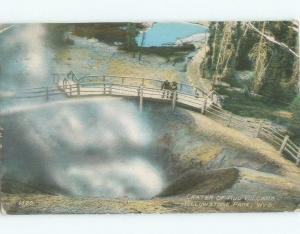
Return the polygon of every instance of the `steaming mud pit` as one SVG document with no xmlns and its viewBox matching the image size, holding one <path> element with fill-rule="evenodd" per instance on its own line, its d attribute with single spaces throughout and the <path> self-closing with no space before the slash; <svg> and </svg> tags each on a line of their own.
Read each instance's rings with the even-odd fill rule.
<svg viewBox="0 0 300 234">
<path fill-rule="evenodd" d="M 183 170 L 171 150 L 170 145 L 172 141 L 170 133 L 175 129 L 171 125 L 176 123 L 182 116 L 171 115 L 169 106 L 159 107 L 161 113 L 151 111 L 152 107 L 142 113 L 139 112 L 135 103 L 120 99 L 94 98 L 33 105 L 23 109 L 17 109 L 4 117 L 2 125 L 6 131 L 4 144 L 5 148 L 5 159 L 4 163 L 6 171 L 3 180 L 2 191 L 10 193 L 41 193 L 61 195 L 107 198 L 151 199 L 161 192 L 172 180 L 178 176 Z"/>
<path fill-rule="evenodd" d="M 9 193 L 41 193 L 61 195 L 90 197 L 107 198 L 151 199 L 163 191 L 184 169 L 180 164 L 173 153 L 170 147 L 172 141 L 171 132 L 175 129 L 170 124 L 174 124 L 184 116 L 170 115 L 169 107 L 162 107 L 160 113 L 149 110 L 140 113 L 134 103 L 118 99 L 100 99 L 95 98 L 46 104 L 35 105 L 5 116 L 2 126 L 6 129 L 5 142 L 5 164 L 6 172 L 4 176 L 2 190 Z"/>
<path fill-rule="evenodd" d="M 139 113 L 134 103 L 113 99 L 87 99 L 89 100 L 59 102 L 58 104 L 42 105 L 35 109 L 23 111 L 7 116 L 3 125 L 7 132 L 5 142 L 5 161 L 7 184 L 3 186 L 3 190 L 21 189 L 11 186 L 14 182 L 29 186 L 26 189 L 55 194 L 61 194 L 75 196 L 88 196 L 106 198 L 116 198 L 125 197 L 137 199 L 148 199 L 158 194 L 165 187 L 169 175 L 166 171 L 169 167 L 167 148 L 159 144 L 158 140 L 161 136 L 162 131 L 148 113 Z"/>
<path fill-rule="evenodd" d="M 295 165 L 280 157 L 274 148 L 258 139 L 249 138 L 235 130 L 227 128 L 202 115 L 178 108 L 174 114 L 170 114 L 170 106 L 164 104 L 146 103 L 144 112 L 140 113 L 135 102 L 114 98 L 94 98 L 51 102 L 12 112 L 4 116 L 1 121 L 6 130 L 5 145 L 5 172 L 2 182 L 2 203 L 8 213 L 82 213 L 179 212 L 220 211 L 294 210 L 298 207 L 300 195 L 299 170 Z M 272 198 L 272 206 L 260 207 L 233 207 L 229 198 L 229 206 L 216 207 L 191 205 L 195 198 L 201 200 L 203 195 L 220 196 L 226 198 L 230 196 L 268 196 Z M 17 205 L 20 198 L 35 202 L 32 206 L 25 207 Z"/>
</svg>

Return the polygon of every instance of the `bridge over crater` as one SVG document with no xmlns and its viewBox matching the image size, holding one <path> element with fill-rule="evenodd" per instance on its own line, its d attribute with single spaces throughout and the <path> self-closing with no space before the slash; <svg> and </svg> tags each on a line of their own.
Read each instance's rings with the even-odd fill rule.
<svg viewBox="0 0 300 234">
<path fill-rule="evenodd" d="M 255 121 L 235 115 L 225 110 L 221 107 L 219 95 L 213 91 L 207 92 L 198 87 L 183 83 L 176 83 L 176 89 L 171 90 L 169 89 L 163 89 L 163 80 L 140 77 L 107 75 L 88 75 L 78 78 L 75 73 L 71 71 L 67 74 L 54 74 L 53 80 L 54 86 L 50 87 L 44 87 L 21 90 L 15 93 L 15 98 L 34 98 L 45 97 L 48 101 L 52 95 L 64 95 L 69 98 L 97 96 L 112 96 L 130 98 L 137 98 L 140 111 L 143 111 L 144 100 L 152 100 L 156 102 L 161 102 L 170 103 L 171 111 L 174 112 L 176 106 L 180 106 L 184 108 L 199 112 L 203 114 L 207 114 L 214 119 L 222 121 L 228 127 L 235 127 L 253 137 L 258 137 L 270 143 L 280 151 L 283 155 L 296 162 L 298 166 L 300 163 L 300 148 L 288 138 L 290 137 L 277 128 L 264 121 Z"/>
</svg>

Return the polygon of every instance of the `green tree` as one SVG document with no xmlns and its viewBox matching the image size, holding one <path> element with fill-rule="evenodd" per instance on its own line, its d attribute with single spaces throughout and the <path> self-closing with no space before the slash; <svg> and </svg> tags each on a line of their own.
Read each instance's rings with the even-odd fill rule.
<svg viewBox="0 0 300 234">
<path fill-rule="evenodd" d="M 262 88 L 257 91 L 270 99 L 277 100 L 285 102 L 291 102 L 297 93 L 297 80 L 299 79 L 298 70 L 295 70 L 295 67 L 299 61 L 297 57 L 290 53 L 286 50 L 282 48 L 278 45 L 269 42 L 268 45 L 271 49 L 271 53 L 269 57 L 269 64 L 264 75 L 264 81 L 261 87 Z M 293 50 L 297 50 L 297 40 L 298 34 L 290 28 L 291 24 L 290 22 L 268 22 L 267 25 L 269 32 L 274 38 L 276 40 L 286 44 L 290 48 Z"/>
<path fill-rule="evenodd" d="M 296 135 L 294 136 L 300 137 L 300 96 L 298 93 L 298 95 L 293 101 L 290 106 L 291 112 L 292 112 L 292 116 L 291 127 L 290 125 L 291 131 Z"/>
<path fill-rule="evenodd" d="M 47 24 L 45 25 L 47 32 L 47 37 L 46 39 L 48 43 L 54 46 L 63 46 L 67 44 L 71 44 L 74 42 L 66 36 L 66 32 L 68 32 L 69 31 L 71 26 L 68 24 Z"/>
<path fill-rule="evenodd" d="M 299 60 L 293 51 L 298 52 L 298 30 L 294 22 L 286 21 L 266 21 L 262 22 L 214 22 L 210 23 L 209 28 L 210 33 L 207 44 L 209 49 L 201 66 L 203 76 L 214 81 L 220 80 L 230 82 L 234 77 L 236 70 L 253 70 L 252 91 L 267 97 L 270 100 L 278 100 L 284 102 L 291 102 L 299 90 L 297 86 L 299 78 Z"/>
<path fill-rule="evenodd" d="M 137 46 L 136 37 L 138 33 L 136 26 L 134 23 L 128 23 L 127 28 L 127 40 L 126 49 L 133 52 L 133 57 L 135 57 L 136 49 L 137 51 Z"/>
</svg>

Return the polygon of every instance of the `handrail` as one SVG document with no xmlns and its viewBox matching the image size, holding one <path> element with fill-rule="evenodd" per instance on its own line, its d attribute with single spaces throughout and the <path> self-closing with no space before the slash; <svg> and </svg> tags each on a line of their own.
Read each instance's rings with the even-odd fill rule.
<svg viewBox="0 0 300 234">
<path fill-rule="evenodd" d="M 300 147 L 290 140 L 288 136 L 271 125 L 261 122 L 254 121 L 237 116 L 230 112 L 225 110 L 217 104 L 213 97 L 220 97 L 213 91 L 207 93 L 196 87 L 183 83 L 178 83 L 177 87 L 187 86 L 191 91 L 190 93 L 183 90 L 173 91 L 169 90 L 161 91 L 161 85 L 149 85 L 146 81 L 153 81 L 162 84 L 162 80 L 139 77 L 108 75 L 88 75 L 78 78 L 75 73 L 71 71 L 67 75 L 67 77 L 62 80 L 62 86 L 58 80 L 56 88 L 47 87 L 28 89 L 27 93 L 32 94 L 41 94 L 44 89 L 45 95 L 22 97 L 25 98 L 32 98 L 44 96 L 48 99 L 52 95 L 65 94 L 69 97 L 84 95 L 110 95 L 127 96 L 140 97 L 140 103 L 142 104 L 141 94 L 145 97 L 157 99 L 162 100 L 171 100 L 173 111 L 176 103 L 186 105 L 198 109 L 205 115 L 205 112 L 209 113 L 225 122 L 227 127 L 234 127 L 243 128 L 253 136 L 264 139 L 265 140 L 279 148 L 280 153 L 291 157 L 296 160 L 296 164 L 300 165 Z M 100 82 L 84 82 L 82 81 L 89 77 L 98 77 L 103 80 Z M 132 79 L 142 81 L 137 84 L 128 84 L 124 81 Z M 114 83 L 112 79 L 107 80 L 107 78 L 118 78 L 122 81 L 118 83 Z M 202 93 L 202 97 L 200 97 L 196 90 L 200 91 Z M 165 92 L 169 92 L 169 96 L 164 95 Z M 143 91 L 140 93 L 141 87 Z M 62 93 L 56 92 L 60 90 Z"/>
<path fill-rule="evenodd" d="M 77 81 L 81 83 L 82 81 L 83 80 L 88 78 L 92 78 L 92 77 L 105 79 L 106 77 L 111 78 L 112 78 L 131 79 L 143 81 L 152 81 L 160 83 L 164 82 L 164 80 L 158 79 L 154 79 L 146 77 L 138 77 L 132 76 L 128 76 L 110 75 L 112 74 L 104 75 L 98 75 L 94 74 L 96 75 L 86 75 L 79 78 L 77 78 Z M 193 89 L 195 88 L 206 95 L 207 95 L 206 91 L 205 91 L 199 87 L 196 87 L 191 85 L 187 83 L 178 82 L 178 87 L 185 86 Z"/>
<path fill-rule="evenodd" d="M 278 148 L 281 154 L 292 157 L 295 161 L 298 167 L 300 164 L 300 147 L 295 144 L 291 139 L 289 139 L 288 135 L 284 135 L 284 133 L 278 131 L 278 128 L 272 126 L 261 122 L 259 123 L 248 120 L 244 121 L 240 118 L 234 116 L 231 112 L 227 111 L 213 103 L 206 111 L 211 114 L 221 119 L 225 122 L 228 127 L 238 125 L 240 129 L 241 127 L 247 129 L 251 134 L 255 133 L 254 137 L 258 137 L 264 139 L 279 148 Z"/>
</svg>

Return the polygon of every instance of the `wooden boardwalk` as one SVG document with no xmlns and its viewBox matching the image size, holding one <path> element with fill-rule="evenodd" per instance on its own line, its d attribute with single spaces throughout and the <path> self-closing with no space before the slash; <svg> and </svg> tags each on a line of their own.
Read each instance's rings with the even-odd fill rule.
<svg viewBox="0 0 300 234">
<path fill-rule="evenodd" d="M 45 87 L 23 90 L 16 93 L 16 98 L 32 98 L 45 97 L 48 101 L 52 95 L 64 95 L 70 98 L 74 97 L 105 96 L 132 97 L 138 100 L 140 111 L 143 111 L 144 100 L 152 100 L 158 102 L 165 102 L 170 104 L 172 112 L 178 105 L 207 115 L 213 118 L 221 121 L 228 127 L 233 127 L 241 130 L 251 136 L 260 138 L 272 144 L 283 155 L 293 161 L 298 165 L 300 164 L 300 147 L 291 141 L 288 135 L 277 128 L 269 124 L 262 121 L 259 122 L 240 117 L 225 110 L 221 107 L 219 96 L 214 92 L 207 93 L 201 88 L 182 83 L 177 83 L 177 90 L 169 90 L 161 89 L 163 82 L 162 80 L 158 80 L 139 77 L 118 76 L 110 75 L 101 76 L 97 75 L 90 75 L 79 78 L 72 72 L 66 75 L 62 74 L 55 74 L 54 79 L 55 87 Z"/>
<path fill-rule="evenodd" d="M 132 82 L 132 80 L 125 80 L 130 82 L 117 83 L 111 82 L 97 82 L 93 81 L 77 83 L 73 81 L 59 81 L 58 84 L 59 89 L 66 94 L 67 97 L 90 96 L 108 96 L 131 97 L 135 97 L 139 99 L 139 104 L 142 111 L 143 105 L 144 100 L 152 100 L 166 102 L 170 102 L 173 112 L 177 104 L 178 105 L 184 106 L 203 112 L 204 106 L 210 106 L 213 102 L 212 96 L 208 97 L 206 93 L 183 84 L 178 84 L 179 90 L 174 91 L 162 89 L 160 88 L 162 84 L 160 84 L 161 81 L 156 81 L 152 83 L 158 83 L 157 85 L 153 85 L 149 84 L 149 80 L 142 85 L 143 81 L 139 82 Z"/>
</svg>

